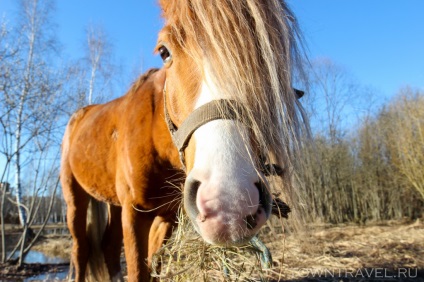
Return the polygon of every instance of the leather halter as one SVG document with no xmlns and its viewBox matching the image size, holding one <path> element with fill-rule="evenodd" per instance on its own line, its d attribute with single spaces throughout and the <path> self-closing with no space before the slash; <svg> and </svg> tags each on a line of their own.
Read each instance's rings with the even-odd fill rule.
<svg viewBox="0 0 424 282">
<path fill-rule="evenodd" d="M 185 149 L 188 145 L 192 135 L 201 126 L 211 121 L 220 119 L 229 120 L 236 120 L 245 124 L 249 121 L 245 116 L 246 111 L 242 105 L 233 100 L 227 99 L 214 100 L 203 105 L 192 112 L 183 122 L 179 128 L 174 124 L 169 114 L 166 103 L 166 80 L 165 82 L 163 91 L 164 99 L 164 106 L 165 120 L 175 146 L 177 147 L 182 165 L 184 170 L 186 170 L 185 161 Z M 275 164 L 265 164 L 265 159 L 261 154 L 260 159 L 260 170 L 265 176 L 274 175 L 281 176 L 285 171 L 279 166 Z M 303 96 L 304 92 L 296 89 L 293 89 L 298 99 L 299 99 Z"/>
<path fill-rule="evenodd" d="M 165 120 L 172 137 L 173 143 L 177 147 L 182 165 L 185 171 L 185 156 L 184 152 L 194 132 L 203 125 L 211 121 L 220 119 L 231 120 L 237 120 L 246 123 L 247 119 L 243 119 L 243 107 L 233 100 L 222 99 L 220 100 L 214 100 L 194 110 L 183 122 L 179 128 L 174 124 L 169 114 L 166 104 L 166 98 L 164 98 L 164 106 Z M 166 91 L 164 87 L 164 97 L 166 97 Z"/>
</svg>

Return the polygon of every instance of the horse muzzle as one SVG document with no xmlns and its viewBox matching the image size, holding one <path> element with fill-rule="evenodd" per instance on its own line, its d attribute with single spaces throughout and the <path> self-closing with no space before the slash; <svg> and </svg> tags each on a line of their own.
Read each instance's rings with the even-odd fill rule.
<svg viewBox="0 0 424 282">
<path fill-rule="evenodd" d="M 265 223 L 271 214 L 272 199 L 265 183 L 261 181 L 255 182 L 245 187 L 240 187 L 234 188 L 234 184 L 227 181 L 218 182 L 215 180 L 201 181 L 189 175 L 186 180 L 184 190 L 184 207 L 196 230 L 207 243 L 226 246 L 241 245 L 247 243 L 258 231 Z"/>
</svg>

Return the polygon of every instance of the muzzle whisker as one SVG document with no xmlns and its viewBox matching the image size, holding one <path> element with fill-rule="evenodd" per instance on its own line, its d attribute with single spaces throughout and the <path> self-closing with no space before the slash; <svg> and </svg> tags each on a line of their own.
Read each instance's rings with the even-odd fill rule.
<svg viewBox="0 0 424 282">
<path fill-rule="evenodd" d="M 158 207 L 151 209 L 148 210 L 140 209 L 134 206 L 134 204 L 132 204 L 133 209 L 139 212 L 146 213 L 154 211 L 159 209 L 167 205 L 171 205 L 170 204 L 179 200 L 181 199 L 179 198 L 175 198 L 177 199 L 174 199 L 163 204 L 158 206 Z"/>
</svg>

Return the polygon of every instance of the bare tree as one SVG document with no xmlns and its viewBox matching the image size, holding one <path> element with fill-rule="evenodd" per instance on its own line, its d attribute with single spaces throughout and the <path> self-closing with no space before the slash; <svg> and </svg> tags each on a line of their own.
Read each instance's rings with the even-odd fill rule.
<svg viewBox="0 0 424 282">
<path fill-rule="evenodd" d="M 6 159 L 6 164 L 12 164 L 11 174 L 14 179 L 12 187 L 16 198 L 15 203 L 18 209 L 20 222 L 23 228 L 23 236 L 21 240 L 21 254 L 19 263 L 22 263 L 26 238 L 36 204 L 35 202 L 25 202 L 24 194 L 25 182 L 34 185 L 33 191 L 44 190 L 39 186 L 52 185 L 45 180 L 50 170 L 58 167 L 57 161 L 58 155 L 59 144 L 57 137 L 60 133 L 60 96 L 63 87 L 60 77 L 61 72 L 54 68 L 53 60 L 58 58 L 57 44 L 54 25 L 51 21 L 51 15 L 54 10 L 54 0 L 21 0 L 18 4 L 17 24 L 14 28 L 1 33 L 0 69 L 2 70 L 0 77 L 0 97 L 1 153 Z M 24 170 L 34 168 L 35 174 Z M 51 167 L 47 166 L 46 159 L 50 160 Z M 29 164 L 36 162 L 35 166 Z"/>
<path fill-rule="evenodd" d="M 422 212 L 422 201 L 408 187 L 417 187 L 417 192 L 424 181 L 421 166 L 424 161 L 420 156 L 424 156 L 421 132 L 423 128 L 422 104 L 418 94 L 397 99 L 396 106 L 390 105 L 375 112 L 375 92 L 358 84 L 344 68 L 327 59 L 313 61 L 310 73 L 309 88 L 302 100 L 312 124 L 314 144 L 306 147 L 301 172 L 310 221 L 321 220 L 334 223 L 349 221 L 362 222 L 373 220 L 398 219 L 404 217 L 413 218 Z"/>
<path fill-rule="evenodd" d="M 347 126 L 351 124 L 354 118 L 351 109 L 359 104 L 357 97 L 360 87 L 345 69 L 327 58 L 322 58 L 312 62 L 309 74 L 307 94 L 302 99 L 302 103 L 311 122 L 313 135 L 315 141 L 313 145 L 305 148 L 305 160 L 301 169 L 305 183 L 305 193 L 310 202 L 310 214 L 321 216 L 334 223 L 345 221 L 349 210 L 355 209 L 352 200 L 352 179 L 353 157 L 350 151 L 350 141 L 346 138 Z M 328 203 L 339 203 L 334 205 Z"/>
<path fill-rule="evenodd" d="M 424 198 L 424 175 L 423 171 L 424 159 L 424 94 L 407 87 L 401 90 L 397 97 L 389 106 L 386 113 L 391 118 L 391 125 L 385 129 L 387 133 L 386 138 L 386 146 L 391 153 L 392 161 L 393 164 L 405 178 L 408 183 Z"/>
<path fill-rule="evenodd" d="M 66 106 L 63 111 L 69 116 L 78 109 L 89 104 L 104 102 L 108 98 L 112 97 L 115 91 L 116 82 L 120 80 L 119 74 L 120 65 L 115 62 L 113 45 L 109 37 L 103 27 L 98 25 L 90 24 L 85 30 L 85 36 L 86 40 L 82 43 L 84 52 L 83 56 L 76 60 L 68 62 L 66 69 L 66 79 L 67 83 L 65 88 Z"/>
<path fill-rule="evenodd" d="M 394 100 L 381 108 L 378 112 L 363 119 L 362 125 L 358 129 L 355 144 L 352 145 L 355 156 L 354 186 L 359 196 L 356 200 L 360 217 L 364 219 L 379 220 L 409 218 L 413 219 L 422 216 L 424 199 L 420 193 L 419 186 L 423 181 L 422 167 L 423 157 L 423 135 L 419 132 L 423 130 L 424 110 L 423 95 L 413 91 L 409 87 L 400 92 Z"/>
<path fill-rule="evenodd" d="M 346 128 L 355 117 L 352 114 L 354 109 L 358 108 L 360 103 L 361 91 L 360 87 L 353 77 L 344 67 L 337 64 L 328 58 L 321 58 L 313 61 L 309 79 L 310 83 L 307 97 L 303 103 L 306 103 L 306 110 L 313 111 L 309 113 L 313 121 L 313 130 L 327 136 L 333 141 L 341 134 L 344 133 Z"/>
<path fill-rule="evenodd" d="M 36 136 L 43 133 L 43 115 L 46 113 L 39 110 L 44 107 L 47 101 L 51 100 L 53 93 L 50 74 L 46 67 L 50 54 L 56 52 L 54 42 L 54 34 L 49 21 L 51 13 L 54 7 L 52 1 L 48 0 L 21 0 L 19 7 L 19 24 L 15 30 L 16 38 L 9 44 L 16 44 L 19 48 L 17 53 L 10 58 L 10 65 L 14 69 L 8 79 L 9 88 L 3 92 L 5 96 L 5 126 L 7 130 L 7 134 L 11 137 L 14 172 L 15 177 L 14 186 L 16 190 L 16 200 L 18 205 L 21 224 L 25 225 L 27 221 L 26 210 L 22 201 L 22 186 L 21 177 L 23 158 L 22 153 L 32 139 Z"/>
<path fill-rule="evenodd" d="M 84 62 L 87 70 L 88 88 L 87 99 L 87 103 L 91 104 L 95 102 L 100 102 L 108 96 L 113 88 L 113 81 L 116 74 L 117 66 L 114 62 L 113 53 L 113 46 L 106 32 L 102 26 L 91 24 L 86 27 L 86 50 L 84 58 Z"/>
</svg>

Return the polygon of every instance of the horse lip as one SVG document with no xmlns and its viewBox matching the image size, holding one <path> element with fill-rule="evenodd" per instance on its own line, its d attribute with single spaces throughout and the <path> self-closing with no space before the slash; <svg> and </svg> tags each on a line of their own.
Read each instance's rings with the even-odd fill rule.
<svg viewBox="0 0 424 282">
<path fill-rule="evenodd" d="M 258 225 L 257 218 L 262 212 L 265 212 L 266 219 L 268 219 L 272 210 L 272 204 L 271 206 L 272 201 L 265 182 L 259 181 L 255 183 L 255 185 L 258 190 L 259 196 L 259 204 L 257 209 L 255 213 L 246 216 L 244 220 L 245 220 L 247 228 L 250 230 L 254 230 L 257 226 Z"/>
</svg>

